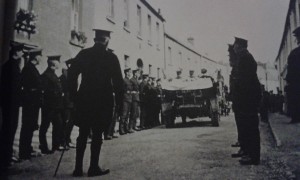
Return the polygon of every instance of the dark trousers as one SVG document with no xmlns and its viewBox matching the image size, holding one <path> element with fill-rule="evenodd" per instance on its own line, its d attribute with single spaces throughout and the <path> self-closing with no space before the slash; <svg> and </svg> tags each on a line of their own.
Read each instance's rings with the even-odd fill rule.
<svg viewBox="0 0 300 180">
<path fill-rule="evenodd" d="M 129 126 L 130 130 L 134 128 L 135 130 L 136 126 L 136 122 L 138 113 L 138 106 L 139 102 L 135 101 L 133 101 L 131 105 L 130 115 Z"/>
<path fill-rule="evenodd" d="M 92 133 L 92 140 L 91 145 L 90 168 L 94 168 L 98 167 L 100 153 L 102 142 L 102 134 L 105 130 L 106 127 L 101 128 L 97 127 L 80 127 L 79 130 L 79 135 L 77 139 L 76 152 L 76 161 L 75 170 L 82 171 L 83 164 L 83 160 L 85 149 L 86 149 L 87 139 L 90 133 L 91 131 Z"/>
<path fill-rule="evenodd" d="M 63 115 L 63 122 L 65 122 L 65 139 L 66 143 L 71 143 L 71 135 L 74 125 L 74 118 L 72 117 L 73 111 L 74 110 L 70 108 L 66 108 L 65 110 L 64 108 Z"/>
<path fill-rule="evenodd" d="M 130 130 L 129 127 L 130 125 L 128 121 L 129 115 L 131 108 L 131 104 L 132 104 L 131 102 L 123 101 L 122 113 L 120 122 L 120 126 L 119 131 L 122 130 L 120 131 L 128 132 Z"/>
<path fill-rule="evenodd" d="M 13 154 L 13 144 L 15 135 L 18 125 L 19 110 L 19 106 L 17 104 L 14 104 L 3 107 L 2 108 L 3 121 L 2 128 L 0 131 L 0 142 L 1 146 L 0 151 L 0 160 L 1 166 L 7 167 L 9 164 L 11 160 L 11 158 Z"/>
<path fill-rule="evenodd" d="M 248 113 L 240 112 L 235 114 L 239 122 L 240 126 L 241 146 L 243 151 L 247 154 L 254 160 L 260 160 L 260 138 L 259 125 L 259 121 L 258 114 L 256 113 Z"/>
<path fill-rule="evenodd" d="M 37 130 L 38 126 L 39 106 L 38 104 L 24 104 L 23 108 L 22 109 L 22 122 L 20 135 L 19 152 L 19 157 L 22 159 L 29 159 L 31 155 L 32 148 L 31 144 L 34 131 Z"/>
<path fill-rule="evenodd" d="M 295 93 L 288 95 L 288 106 L 292 121 L 298 121 L 299 123 L 300 119 L 300 92 L 296 92 L 298 93 Z"/>
<path fill-rule="evenodd" d="M 63 110 L 61 109 L 55 109 L 44 107 L 46 108 L 42 108 L 42 119 L 40 128 L 39 133 L 40 148 L 43 149 L 48 149 L 47 139 L 46 138 L 46 134 L 50 125 L 51 122 L 53 126 L 52 135 L 52 150 L 56 150 L 60 145 L 64 145 L 64 125 L 62 117 L 63 115 Z"/>
<path fill-rule="evenodd" d="M 147 118 L 146 113 L 146 107 L 144 102 L 141 102 L 140 105 L 140 128 L 144 128 L 145 126 L 146 116 Z"/>
<path fill-rule="evenodd" d="M 235 113 L 235 119 L 237 130 L 238 142 L 240 143 L 242 151 L 243 149 L 242 141 L 241 134 L 242 134 L 241 129 L 240 118 L 239 120 L 240 116 L 237 114 L 239 113 Z"/>
</svg>

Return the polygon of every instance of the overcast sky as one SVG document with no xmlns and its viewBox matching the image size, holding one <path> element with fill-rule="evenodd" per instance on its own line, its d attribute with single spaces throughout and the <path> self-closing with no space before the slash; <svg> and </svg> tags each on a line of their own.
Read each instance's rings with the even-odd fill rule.
<svg viewBox="0 0 300 180">
<path fill-rule="evenodd" d="M 234 43 L 234 36 L 241 37 L 248 40 L 248 48 L 256 60 L 262 62 L 269 62 L 273 63 L 277 55 L 282 36 L 286 16 L 288 8 L 289 0 L 147 0 L 155 9 L 160 8 L 163 16 L 166 20 L 166 32 L 178 38 L 181 42 L 186 42 L 187 37 L 192 36 L 195 40 L 195 50 L 208 57 L 217 61 L 228 61 L 227 43 Z"/>
</svg>

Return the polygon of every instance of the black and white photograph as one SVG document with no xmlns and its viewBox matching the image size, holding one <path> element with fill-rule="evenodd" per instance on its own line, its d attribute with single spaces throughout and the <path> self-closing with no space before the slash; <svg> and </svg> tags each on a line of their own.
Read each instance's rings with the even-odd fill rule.
<svg viewBox="0 0 300 180">
<path fill-rule="evenodd" d="M 95 179 L 118 180 L 261 180 L 300 180 L 300 0 L 0 0 L 0 179 L 7 180 L 32 179 Z"/>
</svg>

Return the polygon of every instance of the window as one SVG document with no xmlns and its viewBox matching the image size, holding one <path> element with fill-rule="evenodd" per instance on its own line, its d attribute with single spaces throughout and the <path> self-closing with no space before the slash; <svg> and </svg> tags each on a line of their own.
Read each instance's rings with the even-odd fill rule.
<svg viewBox="0 0 300 180">
<path fill-rule="evenodd" d="M 151 25 L 152 27 L 151 17 L 152 16 L 148 15 L 148 39 L 149 37 L 148 41 L 151 42 L 152 38 L 152 32 Z"/>
<path fill-rule="evenodd" d="M 124 27 L 129 28 L 129 0 L 124 0 Z"/>
<path fill-rule="evenodd" d="M 19 11 L 19 9 L 23 9 L 26 10 L 31 11 L 33 7 L 33 0 L 18 0 L 17 11 Z"/>
<path fill-rule="evenodd" d="M 182 52 L 179 52 L 179 62 L 181 67 L 183 67 L 183 62 L 182 59 L 183 61 L 182 56 Z"/>
<path fill-rule="evenodd" d="M 160 78 L 160 68 L 158 66 L 157 71 L 157 78 Z"/>
<path fill-rule="evenodd" d="M 171 66 L 172 64 L 172 52 L 171 47 L 168 47 L 169 63 Z"/>
<path fill-rule="evenodd" d="M 149 64 L 149 76 L 152 76 L 152 66 L 153 65 Z"/>
<path fill-rule="evenodd" d="M 108 9 L 109 7 L 109 12 L 108 17 L 112 18 L 113 20 L 114 16 L 114 0 L 107 0 L 109 1 L 109 5 Z"/>
<path fill-rule="evenodd" d="M 160 46 L 160 26 L 158 22 L 156 22 L 156 34 L 157 38 L 156 36 L 157 40 L 157 42 L 156 45 L 158 49 Z"/>
<path fill-rule="evenodd" d="M 78 31 L 79 29 L 79 0 L 72 0 L 72 4 L 71 19 L 71 30 L 73 30 Z"/>
<path fill-rule="evenodd" d="M 138 28 L 138 32 L 137 32 L 140 37 L 142 34 L 142 22 L 141 11 L 141 7 L 139 6 L 137 6 L 137 14 Z"/>
<path fill-rule="evenodd" d="M 130 59 L 128 55 L 124 55 L 124 62 L 125 68 L 129 68 L 130 66 Z"/>
</svg>

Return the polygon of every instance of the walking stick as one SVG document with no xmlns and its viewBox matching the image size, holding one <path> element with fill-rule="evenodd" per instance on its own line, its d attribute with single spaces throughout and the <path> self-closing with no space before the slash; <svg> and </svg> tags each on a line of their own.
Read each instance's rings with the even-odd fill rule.
<svg viewBox="0 0 300 180">
<path fill-rule="evenodd" d="M 66 142 L 64 145 L 64 149 L 63 149 L 59 160 L 57 166 L 53 177 L 56 177 L 57 172 L 59 168 L 62 158 L 66 149 Z"/>
</svg>

